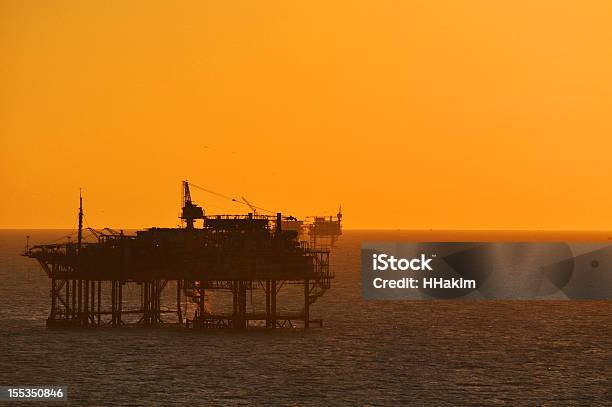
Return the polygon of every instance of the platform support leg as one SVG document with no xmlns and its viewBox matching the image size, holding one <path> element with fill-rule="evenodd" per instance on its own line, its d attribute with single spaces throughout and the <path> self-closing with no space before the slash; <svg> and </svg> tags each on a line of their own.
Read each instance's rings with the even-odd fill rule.
<svg viewBox="0 0 612 407">
<path fill-rule="evenodd" d="M 178 322 L 181 326 L 183 323 L 182 311 L 181 306 L 181 292 L 182 280 L 178 279 L 176 283 L 177 312 L 177 316 Z"/>
<path fill-rule="evenodd" d="M 77 315 L 76 300 L 76 295 L 77 291 L 76 286 L 76 280 L 72 280 L 72 289 L 71 291 L 72 295 L 72 299 L 71 304 L 72 302 L 72 319 L 76 319 Z"/>
<path fill-rule="evenodd" d="M 82 280 L 83 290 L 83 310 L 82 325 L 88 325 L 89 319 L 89 281 L 87 280 Z"/>
<path fill-rule="evenodd" d="M 205 293 L 204 286 L 202 281 L 200 281 L 198 286 L 199 290 L 199 301 L 198 305 L 199 307 L 199 311 L 200 325 L 204 327 L 204 317 L 206 308 L 205 307 Z"/>
<path fill-rule="evenodd" d="M 82 291 L 82 280 L 78 280 L 77 287 L 77 318 L 79 322 L 77 323 L 82 324 L 82 315 L 83 311 L 82 306 L 82 299 L 83 295 Z"/>
<path fill-rule="evenodd" d="M 308 279 L 304 281 L 304 328 L 309 328 L 309 324 L 310 320 L 309 311 L 310 300 L 309 298 L 310 294 L 309 289 L 310 284 Z"/>
<path fill-rule="evenodd" d="M 270 310 L 271 316 L 271 327 L 276 329 L 277 325 L 277 319 L 276 321 L 277 315 L 277 280 L 272 280 L 271 284 L 271 288 L 270 292 L 271 298 L 270 303 L 271 301 L 271 306 Z"/>
<path fill-rule="evenodd" d="M 271 305 L 270 301 L 271 299 L 270 290 L 271 292 L 270 284 L 270 280 L 266 280 L 265 292 L 266 296 L 266 328 L 269 328 L 271 325 L 271 314 L 270 309 L 271 311 Z"/>
<path fill-rule="evenodd" d="M 65 314 L 64 318 L 67 320 L 71 317 L 70 300 L 70 280 L 64 280 L 65 290 Z"/>
<path fill-rule="evenodd" d="M 56 298 L 57 296 L 56 281 L 53 277 L 51 280 L 51 309 L 50 313 L 49 318 L 50 321 L 54 321 L 56 317 L 56 313 L 57 303 Z"/>
<path fill-rule="evenodd" d="M 101 282 L 99 279 L 97 283 L 98 287 L 97 294 L 98 294 L 97 299 L 97 325 L 100 326 L 101 324 Z"/>
</svg>

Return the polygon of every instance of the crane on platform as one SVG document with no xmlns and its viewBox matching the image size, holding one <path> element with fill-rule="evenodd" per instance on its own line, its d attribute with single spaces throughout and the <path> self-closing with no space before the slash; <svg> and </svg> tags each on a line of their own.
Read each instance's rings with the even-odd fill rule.
<svg viewBox="0 0 612 407">
<path fill-rule="evenodd" d="M 190 193 L 189 183 L 186 179 L 183 183 L 183 204 L 181 216 L 180 218 L 186 222 L 186 229 L 194 229 L 194 223 L 196 219 L 204 219 L 204 213 L 203 208 L 197 205 L 192 201 Z"/>
<path fill-rule="evenodd" d="M 252 210 L 254 216 L 255 215 L 257 214 L 257 208 L 248 201 L 245 197 L 241 197 L 242 201 Z"/>
<path fill-rule="evenodd" d="M 276 214 L 276 212 L 260 207 L 256 206 L 252 204 L 243 197 L 240 199 L 233 198 L 230 196 L 217 192 L 211 190 L 192 183 L 190 183 L 191 186 L 211 194 L 227 200 L 236 203 L 247 206 L 252 210 L 254 214 L 258 210 L 262 212 L 266 212 L 272 214 Z"/>
</svg>

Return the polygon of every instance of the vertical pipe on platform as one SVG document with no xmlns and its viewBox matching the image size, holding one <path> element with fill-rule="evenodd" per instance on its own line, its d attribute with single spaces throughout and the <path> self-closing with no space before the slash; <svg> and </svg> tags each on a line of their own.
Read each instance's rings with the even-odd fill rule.
<svg viewBox="0 0 612 407">
<path fill-rule="evenodd" d="M 148 323 L 150 324 L 154 322 L 154 282 L 149 282 L 148 285 Z"/>
<path fill-rule="evenodd" d="M 156 321 L 157 323 L 161 322 L 161 297 L 160 299 L 161 291 L 161 286 L 162 284 L 160 280 L 157 280 L 155 289 L 156 291 L 155 297 L 156 305 Z"/>
<path fill-rule="evenodd" d="M 64 280 L 65 282 L 65 319 L 69 319 L 70 309 L 70 284 L 69 280 Z"/>
<path fill-rule="evenodd" d="M 118 290 L 117 318 L 117 323 L 120 324 L 122 323 L 122 282 L 117 280 Z"/>
<path fill-rule="evenodd" d="M 271 306 L 270 301 L 270 280 L 266 280 L 266 285 L 265 289 L 266 297 L 266 327 L 269 328 L 271 324 L 270 310 Z"/>
<path fill-rule="evenodd" d="M 148 308 L 149 316 L 148 314 L 149 324 L 153 324 L 155 321 L 155 281 L 153 281 L 149 283 L 148 288 Z"/>
<path fill-rule="evenodd" d="M 304 281 L 304 328 L 309 328 L 309 318 L 310 320 L 309 313 L 309 307 L 310 303 L 309 298 L 309 280 L 307 279 L 305 280 Z"/>
<path fill-rule="evenodd" d="M 247 285 L 246 281 L 240 281 L 239 285 L 240 291 L 240 328 L 244 328 L 248 327 L 248 323 L 246 309 L 247 295 L 246 290 L 247 292 Z"/>
<path fill-rule="evenodd" d="M 56 295 L 57 297 L 56 288 L 56 282 L 55 278 L 51 278 L 51 310 L 50 314 L 49 319 L 50 320 L 54 321 L 56 316 L 56 305 L 57 307 L 56 300 Z"/>
<path fill-rule="evenodd" d="M 149 321 L 151 324 L 155 322 L 155 281 L 149 283 Z"/>
<path fill-rule="evenodd" d="M 88 324 L 89 318 L 89 281 L 87 280 L 83 280 L 84 291 L 83 296 L 83 322 L 84 324 Z"/>
<path fill-rule="evenodd" d="M 153 296 L 155 308 L 154 306 L 154 319 L 153 323 L 156 324 L 160 322 L 161 321 L 160 314 L 160 286 L 161 288 L 160 280 L 155 280 L 154 285 L 154 296 Z"/>
<path fill-rule="evenodd" d="M 145 282 L 142 282 L 140 285 L 140 296 L 142 315 L 142 320 L 144 324 L 145 316 L 146 316 L 145 309 L 145 299 L 144 301 L 145 293 Z"/>
<path fill-rule="evenodd" d="M 158 280 L 154 280 L 151 285 L 151 310 L 152 308 L 151 321 L 154 325 L 157 321 L 157 297 L 159 281 Z"/>
<path fill-rule="evenodd" d="M 154 307 L 153 301 L 154 302 L 153 296 L 154 288 L 154 282 L 149 282 L 147 288 L 148 286 L 148 295 L 147 293 L 148 301 L 148 306 L 147 311 L 148 309 L 148 322 L 150 325 L 153 321 Z"/>
<path fill-rule="evenodd" d="M 98 284 L 97 291 L 98 289 L 97 295 L 98 293 L 97 300 L 97 323 L 99 327 L 101 323 L 101 282 L 102 281 L 98 280 Z"/>
<path fill-rule="evenodd" d="M 278 212 L 276 215 L 276 226 L 275 230 L 277 237 L 281 237 L 280 236 L 282 232 L 282 213 Z"/>
<path fill-rule="evenodd" d="M 142 285 L 142 299 L 143 317 L 142 319 L 145 326 L 148 322 L 148 282 L 143 282 Z"/>
<path fill-rule="evenodd" d="M 156 299 L 157 303 L 157 314 L 158 322 L 162 324 L 161 313 L 161 295 L 164 285 L 160 279 L 158 283 Z M 166 283 L 167 285 L 167 280 Z"/>
<path fill-rule="evenodd" d="M 116 325 L 116 285 L 115 280 L 111 280 L 111 323 L 112 325 Z"/>
<path fill-rule="evenodd" d="M 156 296 L 157 280 L 155 280 L 151 283 L 150 287 L 150 291 L 151 313 L 151 323 L 154 324 L 156 323 Z"/>
<path fill-rule="evenodd" d="M 79 321 L 79 324 L 82 323 L 82 280 L 79 279 L 78 282 L 77 287 L 78 293 L 77 304 L 77 308 L 78 312 L 77 313 L 77 317 Z"/>
<path fill-rule="evenodd" d="M 200 294 L 199 309 L 199 314 L 201 321 L 202 326 L 204 324 L 205 304 L 205 291 L 204 286 L 202 281 L 200 281 L 199 290 Z"/>
<path fill-rule="evenodd" d="M 181 304 L 181 285 L 182 281 L 178 278 L 176 284 L 177 291 L 176 295 L 177 301 L 177 318 L 180 325 L 182 325 L 183 321 L 182 315 Z"/>
<path fill-rule="evenodd" d="M 76 311 L 77 313 L 76 304 L 76 280 L 72 280 L 72 316 L 74 320 L 77 316 Z"/>
<path fill-rule="evenodd" d="M 271 285 L 271 318 L 272 328 L 276 328 L 276 320 L 277 314 L 276 310 L 277 292 L 277 280 L 272 280 Z"/>
<path fill-rule="evenodd" d="M 95 324 L 95 281 L 91 280 L 90 308 L 90 316 L 92 324 Z"/>
<path fill-rule="evenodd" d="M 235 280 L 232 283 L 232 294 L 233 306 L 232 323 L 232 327 L 237 329 L 238 325 L 238 282 L 239 281 Z"/>
</svg>

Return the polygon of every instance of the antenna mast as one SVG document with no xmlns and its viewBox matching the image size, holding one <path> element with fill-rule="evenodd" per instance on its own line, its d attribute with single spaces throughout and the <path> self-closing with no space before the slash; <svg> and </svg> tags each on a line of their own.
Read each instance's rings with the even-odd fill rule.
<svg viewBox="0 0 612 407">
<path fill-rule="evenodd" d="M 80 201 L 78 219 L 78 231 L 77 250 L 77 254 L 81 253 L 80 252 L 82 240 L 83 217 L 83 207 L 82 192 L 80 188 L 79 193 L 79 199 Z"/>
</svg>

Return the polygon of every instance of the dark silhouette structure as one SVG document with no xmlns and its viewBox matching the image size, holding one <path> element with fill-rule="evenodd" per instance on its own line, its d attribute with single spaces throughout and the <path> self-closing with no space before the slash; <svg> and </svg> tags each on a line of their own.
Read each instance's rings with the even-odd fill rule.
<svg viewBox="0 0 612 407">
<path fill-rule="evenodd" d="M 151 326 L 172 323 L 188 327 L 212 328 L 216 327 L 243 328 L 257 326 L 270 328 L 302 326 L 307 329 L 313 322 L 321 325 L 323 321 L 311 319 L 310 306 L 330 287 L 333 274 L 330 270 L 330 249 L 299 240 L 298 230 L 284 230 L 282 226 L 298 221 L 292 217 L 258 215 L 254 214 L 205 216 L 203 209 L 192 201 L 188 181 L 183 181 L 183 205 L 180 218 L 184 221 L 185 228 L 152 228 L 129 235 L 109 229 L 100 231 L 88 228 L 97 240 L 87 243 L 83 239 L 83 206 L 80 198 L 78 240 L 74 242 L 27 247 L 24 255 L 37 260 L 51 280 L 51 308 L 47 326 L 116 326 L 134 324 Z M 287 291 L 285 307 L 280 307 L 279 296 Z M 197 220 L 202 220 L 202 228 L 196 227 Z"/>
<path fill-rule="evenodd" d="M 314 216 L 312 222 L 305 226 L 305 230 L 306 230 L 310 239 L 310 244 L 314 247 L 334 247 L 338 238 L 342 233 L 341 223 L 342 219 L 342 211 L 340 207 L 335 219 L 331 216 L 327 217 L 323 216 Z"/>
</svg>

